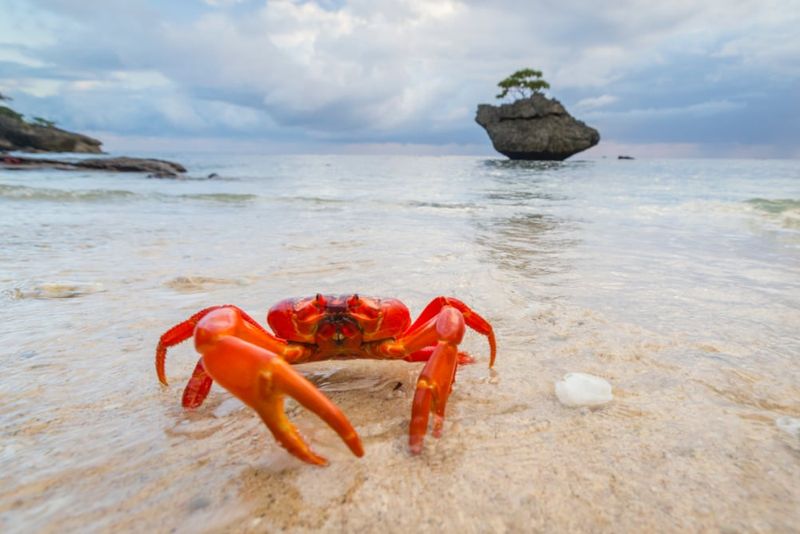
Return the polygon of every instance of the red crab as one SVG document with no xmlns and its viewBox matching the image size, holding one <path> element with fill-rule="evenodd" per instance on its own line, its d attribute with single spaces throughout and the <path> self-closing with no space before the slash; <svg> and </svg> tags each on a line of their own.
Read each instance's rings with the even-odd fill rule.
<svg viewBox="0 0 800 534">
<path fill-rule="evenodd" d="M 493 330 L 488 322 L 462 302 L 454 298 L 441 296 L 432 300 L 412 325 L 406 305 L 396 299 L 348 295 L 332 296 L 319 294 L 314 297 L 282 300 L 268 311 L 267 321 L 275 334 L 270 333 L 238 307 L 231 305 L 213 306 L 202 310 L 162 334 L 156 350 L 156 369 L 161 384 L 167 384 L 164 368 L 167 348 L 194 336 L 195 346 L 201 357 L 184 391 L 182 403 L 185 408 L 197 408 L 205 399 L 214 380 L 256 411 L 279 443 L 300 460 L 323 466 L 327 461 L 311 450 L 284 413 L 283 396 L 288 395 L 319 416 L 335 430 L 356 456 L 364 455 L 360 438 L 344 414 L 321 392 L 289 365 L 331 359 L 399 359 L 412 362 L 427 361 L 418 379 L 412 407 L 409 441 L 410 451 L 417 455 L 422 449 L 430 411 L 434 413 L 433 436 L 441 436 L 446 403 L 454 381 L 457 364 L 472 361 L 469 356 L 457 350 L 467 326 L 488 337 L 491 367 L 495 361 L 496 345 Z"/>
</svg>

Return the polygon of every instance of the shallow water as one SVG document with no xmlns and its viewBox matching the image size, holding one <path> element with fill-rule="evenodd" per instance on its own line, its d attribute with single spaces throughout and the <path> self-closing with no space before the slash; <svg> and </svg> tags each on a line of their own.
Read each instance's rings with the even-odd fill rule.
<svg viewBox="0 0 800 534">
<path fill-rule="evenodd" d="M 14 532 L 79 530 L 196 531 L 418 530 L 479 532 L 700 530 L 793 531 L 800 523 L 800 167 L 798 161 L 578 161 L 546 165 L 471 158 L 202 156 L 159 154 L 186 163 L 193 179 L 176 182 L 102 173 L 0 172 L 0 473 L 0 531 Z M 332 462 L 326 469 L 304 465 L 279 448 L 254 414 L 217 386 L 199 410 L 182 411 L 179 397 L 197 358 L 189 342 L 172 349 L 167 360 L 168 388 L 159 386 L 153 366 L 154 343 L 166 328 L 210 304 L 235 303 L 260 320 L 272 302 L 319 292 L 398 296 L 417 314 L 437 294 L 464 299 L 494 324 L 499 346 L 495 370 L 487 370 L 488 348 L 483 337 L 468 333 L 464 346 L 478 361 L 459 370 L 441 440 L 427 438 L 423 455 L 413 458 L 406 449 L 411 399 L 420 364 L 360 361 L 313 364 L 299 368 L 345 411 L 364 441 L 366 456 L 357 460 L 319 419 L 290 403 L 289 413 L 315 448 Z M 587 372 L 607 379 L 614 388 L 614 402 L 594 411 L 563 407 L 552 389 L 565 372 Z"/>
</svg>

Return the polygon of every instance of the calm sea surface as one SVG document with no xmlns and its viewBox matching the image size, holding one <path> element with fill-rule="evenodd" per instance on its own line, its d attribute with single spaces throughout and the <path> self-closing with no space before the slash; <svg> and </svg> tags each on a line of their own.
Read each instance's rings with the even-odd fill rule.
<svg viewBox="0 0 800 534">
<path fill-rule="evenodd" d="M 419 528 L 457 532 L 710 530 L 795 532 L 800 524 L 800 161 L 711 160 L 522 162 L 462 157 L 265 156 L 157 154 L 189 167 L 189 180 L 149 180 L 142 175 L 0 171 L 0 531 L 7 532 L 119 531 L 413 531 Z M 420 365 L 397 362 L 329 362 L 299 368 L 344 410 L 364 440 L 366 456 L 357 460 L 319 419 L 291 403 L 288 412 L 315 448 L 332 462 L 326 469 L 301 464 L 278 447 L 255 414 L 216 386 L 204 406 L 190 413 L 180 408 L 180 394 L 197 358 L 189 342 L 176 347 L 167 356 L 168 388 L 159 386 L 153 366 L 154 347 L 162 331 L 209 304 L 235 303 L 258 319 L 279 299 L 321 292 L 400 297 L 416 315 L 435 295 L 458 296 L 494 324 L 498 342 L 497 364 L 490 372 L 485 338 L 468 333 L 463 345 L 478 361 L 459 370 L 441 440 L 428 438 L 422 455 L 412 458 L 406 448 L 410 403 Z M 558 404 L 552 384 L 572 370 L 596 374 L 613 384 L 615 400 L 600 410 L 572 409 Z"/>
</svg>

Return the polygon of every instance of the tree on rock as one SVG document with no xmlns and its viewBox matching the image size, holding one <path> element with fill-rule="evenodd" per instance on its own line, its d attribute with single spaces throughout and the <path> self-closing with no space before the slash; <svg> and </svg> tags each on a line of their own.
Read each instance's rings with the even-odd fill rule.
<svg viewBox="0 0 800 534">
<path fill-rule="evenodd" d="M 0 116 L 7 117 L 16 120 L 23 120 L 23 116 L 12 109 L 6 106 L 0 104 Z M 0 102 L 5 101 L 10 101 L 14 99 L 0 92 Z"/>
<path fill-rule="evenodd" d="M 45 119 L 41 117 L 34 117 L 30 123 L 31 124 L 48 128 L 52 128 L 56 126 L 56 122 L 51 120 Z"/>
<path fill-rule="evenodd" d="M 527 69 L 523 69 L 517 71 L 497 84 L 503 90 L 495 97 L 501 99 L 507 96 L 510 92 L 517 99 L 522 99 L 529 98 L 535 94 L 540 92 L 544 89 L 550 88 L 550 84 L 543 79 L 541 70 Z"/>
<path fill-rule="evenodd" d="M 24 115 L 17 112 L 9 107 L 4 105 L 0 105 L 0 116 L 6 117 L 21 121 L 25 121 Z M 56 122 L 40 117 L 33 117 L 32 119 L 27 121 L 27 123 L 35 126 L 39 126 L 47 128 L 53 128 L 56 126 Z M 14 99 L 0 92 L 0 102 L 5 101 L 11 101 Z"/>
</svg>

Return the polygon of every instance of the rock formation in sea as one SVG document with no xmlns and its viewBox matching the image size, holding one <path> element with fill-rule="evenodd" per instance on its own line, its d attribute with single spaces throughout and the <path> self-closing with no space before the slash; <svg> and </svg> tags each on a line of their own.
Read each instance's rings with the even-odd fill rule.
<svg viewBox="0 0 800 534">
<path fill-rule="evenodd" d="M 563 160 L 595 145 L 599 142 L 600 136 L 597 130 L 572 117 L 558 100 L 548 98 L 540 93 L 534 93 L 531 97 L 519 100 L 513 103 L 496 106 L 485 104 L 479 105 L 475 121 L 485 128 L 496 150 L 511 159 L 524 160 Z"/>
<path fill-rule="evenodd" d="M 11 170 L 27 170 L 46 169 L 69 170 L 95 170 L 111 172 L 131 172 L 148 173 L 151 178 L 176 178 L 186 172 L 186 168 L 177 163 L 164 160 L 126 157 L 104 158 L 94 158 L 82 159 L 73 161 L 13 156 L 4 155 L 0 154 L 0 168 Z"/>
<path fill-rule="evenodd" d="M 0 151 L 56 152 L 97 153 L 102 153 L 100 141 L 84 135 L 70 132 L 51 126 L 32 124 L 12 115 L 0 114 Z"/>
</svg>

